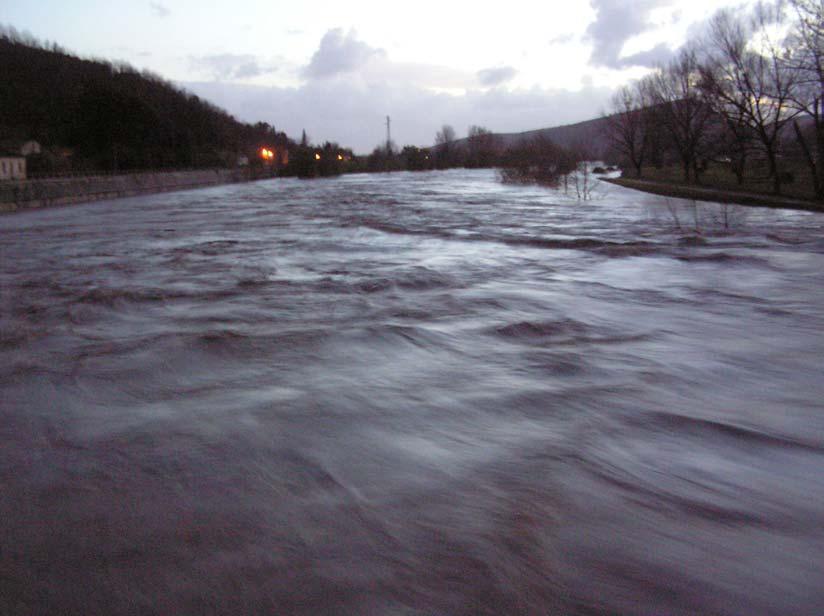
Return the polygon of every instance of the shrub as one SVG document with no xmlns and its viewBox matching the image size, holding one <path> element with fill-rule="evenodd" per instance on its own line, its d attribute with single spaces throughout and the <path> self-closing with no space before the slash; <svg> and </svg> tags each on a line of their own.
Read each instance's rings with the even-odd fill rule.
<svg viewBox="0 0 824 616">
<path fill-rule="evenodd" d="M 538 137 L 522 145 L 509 149 L 505 154 L 502 161 L 500 172 L 501 180 L 505 183 L 536 184 L 554 187 L 559 185 L 563 177 L 575 170 L 581 158 L 576 152 L 560 146 L 545 138 Z"/>
</svg>

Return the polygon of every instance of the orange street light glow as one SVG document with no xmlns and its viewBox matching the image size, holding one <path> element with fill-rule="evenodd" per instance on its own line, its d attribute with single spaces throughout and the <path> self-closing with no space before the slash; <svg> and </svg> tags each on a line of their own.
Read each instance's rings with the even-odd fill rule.
<svg viewBox="0 0 824 616">
<path fill-rule="evenodd" d="M 322 159 L 321 158 L 321 155 L 318 153 L 315 154 L 315 159 L 318 160 Z"/>
<path fill-rule="evenodd" d="M 340 162 L 341 161 L 343 160 L 343 156 L 340 154 L 338 154 L 337 158 Z"/>
</svg>

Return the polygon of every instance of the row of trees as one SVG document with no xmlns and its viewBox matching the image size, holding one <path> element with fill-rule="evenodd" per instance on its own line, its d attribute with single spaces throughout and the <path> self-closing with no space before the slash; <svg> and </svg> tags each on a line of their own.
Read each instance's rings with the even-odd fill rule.
<svg viewBox="0 0 824 616">
<path fill-rule="evenodd" d="M 739 16 L 727 10 L 717 13 L 710 22 L 708 33 L 700 40 L 687 45 L 674 60 L 639 81 L 620 89 L 612 100 L 607 125 L 614 148 L 640 178 L 646 165 L 658 166 L 674 158 L 680 164 L 685 182 L 698 182 L 708 161 L 727 165 L 741 184 L 745 175 L 763 163 L 775 193 L 781 193 L 783 184 L 793 177 L 784 167 L 789 157 L 801 158 L 808 168 L 816 198 L 824 198 L 824 4 L 821 0 L 790 0 L 791 11 L 782 14 L 781 5 L 758 5 L 750 15 Z"/>
<path fill-rule="evenodd" d="M 338 175 L 355 170 L 357 163 L 351 149 L 343 148 L 336 143 L 327 141 L 320 145 L 311 144 L 304 129 L 301 140 L 298 144 L 293 144 L 290 150 L 288 163 L 278 170 L 280 175 L 304 178 L 328 177 Z"/>
<path fill-rule="evenodd" d="M 469 127 L 466 140 L 460 143 L 456 140 L 454 128 L 449 125 L 445 125 L 436 133 L 434 153 L 434 164 L 436 168 L 466 167 L 471 168 L 485 168 L 499 165 L 504 152 L 499 137 L 484 127 L 473 125 Z"/>
<path fill-rule="evenodd" d="M 369 156 L 358 164 L 355 170 L 375 172 L 382 171 L 407 170 L 413 171 L 461 167 L 472 168 L 485 168 L 498 166 L 501 162 L 504 151 L 498 137 L 486 128 L 478 126 L 470 126 L 466 140 L 457 140 L 454 127 L 445 124 L 436 134 L 433 148 L 424 148 L 408 145 L 399 150 L 393 141 L 377 146 Z"/>
</svg>

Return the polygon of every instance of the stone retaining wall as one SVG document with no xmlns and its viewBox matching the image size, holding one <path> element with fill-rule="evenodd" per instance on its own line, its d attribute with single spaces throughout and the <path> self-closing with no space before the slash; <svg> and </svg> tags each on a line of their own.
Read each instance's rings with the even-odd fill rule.
<svg viewBox="0 0 824 616">
<path fill-rule="evenodd" d="M 0 213 L 109 199 L 180 190 L 245 181 L 249 179 L 247 169 L 213 169 L 188 171 L 135 173 L 120 175 L 38 179 L 23 181 L 8 181 L 0 182 Z"/>
</svg>

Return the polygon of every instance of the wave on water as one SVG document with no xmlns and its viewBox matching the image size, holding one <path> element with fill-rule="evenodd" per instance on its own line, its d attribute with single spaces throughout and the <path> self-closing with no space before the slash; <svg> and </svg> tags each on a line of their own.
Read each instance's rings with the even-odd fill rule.
<svg viewBox="0 0 824 616">
<path fill-rule="evenodd" d="M 597 198 L 582 204 L 558 190 L 500 185 L 491 169 L 356 176 L 318 182 L 280 179 L 95 204 L 1 217 L 0 225 L 0 614 L 159 614 L 192 613 L 497 616 L 501 614 L 711 614 L 818 615 L 824 602 L 820 557 L 824 552 L 824 385 L 820 365 L 824 349 L 824 216 L 751 208 L 743 215 L 709 203 L 696 208 L 614 186 L 599 186 Z"/>
</svg>

